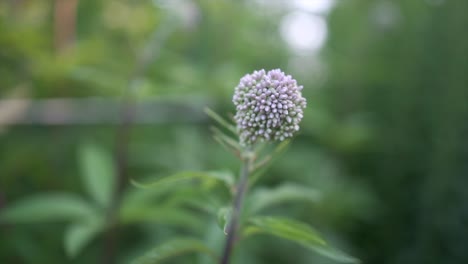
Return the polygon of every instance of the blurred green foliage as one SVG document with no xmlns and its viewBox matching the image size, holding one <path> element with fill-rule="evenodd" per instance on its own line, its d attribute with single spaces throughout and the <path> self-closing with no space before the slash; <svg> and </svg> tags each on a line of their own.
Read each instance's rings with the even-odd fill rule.
<svg viewBox="0 0 468 264">
<path fill-rule="evenodd" d="M 231 99 L 233 88 L 243 74 L 259 68 L 283 68 L 302 84 L 309 103 L 299 136 L 260 180 L 266 188 L 251 195 L 268 205 L 272 193 L 277 193 L 280 204 L 266 209 L 269 214 L 290 216 L 312 224 L 325 233 L 326 238 L 366 263 L 467 263 L 468 223 L 468 121 L 468 2 L 447 0 L 396 1 L 384 0 L 337 0 L 328 17 L 328 39 L 320 54 L 310 55 L 291 51 L 278 32 L 281 18 L 291 10 L 272 4 L 258 7 L 250 1 L 181 1 L 79 0 L 76 10 L 76 25 L 64 33 L 74 37 L 62 42 L 57 40 L 56 1 L 11 0 L 0 2 L 0 95 L 2 99 L 22 97 L 31 99 L 100 97 L 119 100 L 133 76 L 148 42 L 156 36 L 155 57 L 146 72 L 139 77 L 135 94 L 139 103 L 154 100 L 213 105 L 218 113 L 232 112 Z M 0 223 L 0 263 L 105 263 L 108 236 L 101 226 L 113 183 L 100 182 L 104 178 L 92 176 L 99 169 L 105 173 L 114 170 L 111 163 L 116 147 L 116 126 L 108 123 L 89 125 L 9 125 L 0 123 L 0 213 L 22 203 L 24 211 L 8 212 L 14 220 Z M 162 241 L 195 233 L 218 252 L 224 238 L 215 218 L 206 214 L 206 209 L 188 202 L 212 191 L 227 196 L 228 192 L 214 187 L 211 181 L 202 182 L 198 191 L 188 187 L 179 191 L 180 200 L 173 200 L 167 192 L 141 191 L 127 183 L 120 213 L 125 224 L 119 227 L 115 252 L 118 263 L 127 263 Z M 209 122 L 192 118 L 196 113 L 181 110 L 187 117 L 187 122 L 173 121 L 133 126 L 129 146 L 128 177 L 167 176 L 179 171 L 238 171 L 236 159 L 210 138 Z M 236 263 L 333 263 L 287 242 L 256 235 L 236 252 Z M 319 189 L 321 194 L 293 192 L 311 202 L 296 204 L 280 197 L 292 187 L 299 187 Z M 210 263 L 210 256 L 190 255 L 178 257 L 173 263 Z M 208 200 L 205 204 L 223 205 L 223 201 Z M 83 220 L 96 223 L 82 227 Z M 0 114 L 5 115 L 7 109 L 1 107 Z M 41 221 L 53 218 L 60 222 Z M 71 260 L 66 254 L 76 254 Z"/>
</svg>

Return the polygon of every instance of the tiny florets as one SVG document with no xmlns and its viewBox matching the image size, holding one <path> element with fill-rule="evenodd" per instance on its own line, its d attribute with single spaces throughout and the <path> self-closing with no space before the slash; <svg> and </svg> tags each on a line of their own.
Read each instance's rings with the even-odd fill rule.
<svg viewBox="0 0 468 264">
<path fill-rule="evenodd" d="M 233 102 L 236 107 L 236 112 L 235 119 L 241 143 L 245 145 L 252 145 L 258 141 L 265 141 L 282 140 L 292 137 L 294 132 L 299 131 L 299 124 L 303 116 L 303 110 L 306 106 L 306 101 L 301 92 L 304 86 L 298 86 L 296 80 L 278 69 L 267 71 L 261 70 L 243 76 L 234 91 Z"/>
</svg>

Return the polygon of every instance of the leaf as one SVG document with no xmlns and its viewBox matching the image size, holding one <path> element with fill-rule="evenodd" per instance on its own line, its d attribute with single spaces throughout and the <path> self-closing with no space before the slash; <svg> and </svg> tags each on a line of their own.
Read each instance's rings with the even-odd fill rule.
<svg viewBox="0 0 468 264">
<path fill-rule="evenodd" d="M 264 232 L 270 234 L 290 240 L 292 240 L 301 243 L 310 243 L 316 245 L 325 245 L 326 243 L 314 229 L 307 225 L 303 223 L 293 220 L 284 218 L 274 217 L 255 217 L 249 221 Z"/>
<path fill-rule="evenodd" d="M 187 253 L 192 252 L 198 252 L 205 253 L 213 257 L 214 260 L 217 261 L 217 257 L 215 253 L 210 249 L 204 245 L 201 241 L 191 238 L 176 238 L 159 246 L 148 252 L 146 254 L 132 262 L 132 264 L 153 264 L 160 263 L 165 260 L 171 258 Z"/>
<path fill-rule="evenodd" d="M 169 197 L 160 203 L 165 206 L 174 207 L 183 207 L 187 206 L 205 212 L 209 214 L 216 214 L 217 210 L 221 205 L 220 196 L 217 196 L 215 192 L 210 188 L 190 188 L 179 187 L 177 189 L 172 191 Z"/>
<path fill-rule="evenodd" d="M 159 179 L 150 183 L 140 183 L 132 179 L 132 184 L 137 187 L 146 189 L 153 188 L 157 188 L 162 187 L 168 184 L 174 184 L 193 179 L 200 179 L 222 181 L 229 189 L 234 183 L 234 176 L 231 172 L 223 171 L 215 172 L 217 171 L 209 172 L 196 172 L 188 171 L 179 173 Z"/>
<path fill-rule="evenodd" d="M 176 226 L 186 227 L 199 230 L 203 225 L 199 218 L 191 212 L 180 208 L 166 207 L 160 207 L 152 205 L 142 205 L 140 206 L 134 206 L 130 207 L 126 206 L 119 212 L 119 218 L 122 223 L 126 224 L 148 222 L 154 223 L 165 224 Z"/>
<path fill-rule="evenodd" d="M 276 188 L 270 189 L 259 189 L 254 192 L 249 198 L 250 211 L 254 213 L 260 211 L 269 207 L 277 205 L 285 202 L 298 201 L 317 202 L 320 198 L 320 194 L 317 190 L 296 184 L 290 183 L 286 183 Z"/>
<path fill-rule="evenodd" d="M 234 139 L 228 136 L 216 127 L 211 127 L 214 137 L 214 139 L 219 141 L 222 145 L 226 146 L 232 149 L 233 152 L 236 153 L 241 152 L 242 148 L 240 144 Z"/>
<path fill-rule="evenodd" d="M 65 251 L 68 257 L 72 258 L 78 255 L 91 240 L 99 233 L 104 229 L 104 223 L 102 219 L 96 218 L 96 219 L 74 223 L 72 224 L 66 229 L 64 237 L 64 243 Z"/>
<path fill-rule="evenodd" d="M 245 228 L 243 234 L 246 236 L 257 234 L 265 233 L 289 240 L 297 243 L 307 248 L 312 250 L 321 255 L 339 262 L 348 263 L 358 263 L 359 260 L 327 245 L 327 244 L 313 228 L 306 224 L 291 219 L 271 217 L 257 217 L 250 220 L 253 225 Z"/>
<path fill-rule="evenodd" d="M 224 234 L 227 235 L 227 229 L 231 218 L 232 212 L 232 208 L 230 207 L 223 207 L 219 209 L 218 214 L 218 226 L 222 229 Z"/>
<path fill-rule="evenodd" d="M 138 206 L 145 204 L 151 204 L 157 201 L 162 199 L 162 197 L 172 191 L 170 188 L 149 189 L 131 188 L 125 191 L 122 204 L 122 208 Z"/>
<path fill-rule="evenodd" d="M 224 127 L 236 135 L 237 135 L 237 132 L 235 126 L 231 124 L 216 113 L 212 110 L 210 108 L 206 107 L 204 110 L 207 115 Z"/>
<path fill-rule="evenodd" d="M 111 155 L 104 150 L 95 145 L 87 143 L 80 146 L 79 156 L 79 160 L 82 176 L 86 190 L 93 199 L 101 206 L 105 208 L 109 207 L 112 199 L 113 193 L 116 187 L 116 173 L 113 159 Z"/>
<path fill-rule="evenodd" d="M 75 195 L 62 193 L 52 193 L 50 194 L 35 195 L 24 199 L 13 204 L 9 207 L 4 209 L 0 212 L 0 221 L 6 221 L 20 223 L 29 223 L 45 221 L 61 221 L 74 220 L 87 217 L 96 213 L 95 209 L 87 202 L 80 197 Z"/>
<path fill-rule="evenodd" d="M 329 246 L 316 246 L 314 247 L 309 247 L 317 253 L 325 257 L 329 258 L 338 262 L 347 263 L 360 263 L 359 259 L 353 257 L 337 249 L 333 248 Z"/>
</svg>

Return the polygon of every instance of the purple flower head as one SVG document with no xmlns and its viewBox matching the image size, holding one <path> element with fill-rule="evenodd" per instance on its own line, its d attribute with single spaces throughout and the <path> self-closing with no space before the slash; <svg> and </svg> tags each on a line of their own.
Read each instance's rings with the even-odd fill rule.
<svg viewBox="0 0 468 264">
<path fill-rule="evenodd" d="M 282 140 L 292 137 L 294 133 L 299 130 L 299 124 L 303 116 L 303 110 L 306 106 L 306 100 L 302 95 L 301 91 L 304 86 L 298 86 L 296 80 L 279 69 L 271 70 L 267 72 L 263 69 L 246 75 L 242 77 L 239 84 L 235 89 L 233 101 L 237 111 L 235 117 L 238 132 L 240 136 L 241 144 L 248 145 L 252 145 L 259 141 L 271 141 Z"/>
</svg>

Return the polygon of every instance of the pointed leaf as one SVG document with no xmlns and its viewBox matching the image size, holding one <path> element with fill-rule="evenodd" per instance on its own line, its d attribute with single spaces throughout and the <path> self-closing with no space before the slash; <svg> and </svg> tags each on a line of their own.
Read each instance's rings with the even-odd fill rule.
<svg viewBox="0 0 468 264">
<path fill-rule="evenodd" d="M 79 154 L 79 159 L 81 170 L 81 172 L 85 187 L 90 196 L 101 206 L 105 208 L 109 207 L 111 202 L 116 183 L 116 175 L 114 163 L 111 154 L 95 145 L 88 143 L 81 146 Z"/>
<path fill-rule="evenodd" d="M 341 263 L 360 263 L 360 260 L 349 255 L 339 250 L 329 246 L 321 246 L 317 245 L 319 246 L 309 246 L 307 247 L 311 249 L 317 253 L 323 256 Z"/>
<path fill-rule="evenodd" d="M 84 221 L 71 224 L 65 231 L 64 242 L 65 251 L 68 257 L 72 258 L 78 255 L 92 239 L 100 233 L 104 228 L 104 224 L 102 219 L 94 219 L 92 220 Z"/>
<path fill-rule="evenodd" d="M 236 135 L 237 135 L 237 132 L 235 126 L 231 124 L 216 113 L 212 110 L 210 108 L 206 107 L 204 110 L 207 115 L 224 127 Z"/>
<path fill-rule="evenodd" d="M 96 213 L 94 208 L 87 202 L 80 197 L 75 195 L 62 193 L 54 193 L 48 194 L 36 195 L 23 199 L 0 211 L 0 221 L 6 221 L 20 223 L 30 223 L 44 221 L 63 221 L 80 219 Z"/>
<path fill-rule="evenodd" d="M 268 189 L 259 189 L 252 193 L 252 194 L 249 198 L 250 211 L 254 213 L 260 211 L 269 207 L 277 205 L 286 202 L 300 201 L 313 202 L 317 202 L 320 198 L 320 194 L 317 190 L 296 184 L 290 183 L 286 183 L 276 188 Z"/>
<path fill-rule="evenodd" d="M 163 244 L 146 253 L 146 254 L 132 262 L 132 264 L 155 264 L 160 263 L 165 260 L 187 253 L 192 252 L 198 252 L 205 253 L 213 257 L 213 259 L 217 260 L 216 254 L 213 252 L 200 241 L 195 239 L 189 238 L 177 238 Z"/>
<path fill-rule="evenodd" d="M 249 235 L 265 233 L 289 240 L 297 243 L 307 248 L 312 250 L 321 255 L 339 262 L 348 263 L 358 263 L 359 260 L 327 245 L 327 244 L 313 228 L 306 224 L 291 219 L 271 217 L 257 217 L 250 220 L 253 226 L 249 226 L 243 231 L 244 236 L 249 236 Z"/>
<path fill-rule="evenodd" d="M 135 206 L 131 207 L 126 206 L 120 211 L 119 216 L 120 221 L 125 224 L 140 223 L 154 223 L 165 224 L 190 228 L 199 230 L 203 225 L 199 218 L 198 218 L 191 212 L 184 210 L 180 208 L 166 207 L 160 207 L 152 205 L 143 205 L 139 206 Z"/>
<path fill-rule="evenodd" d="M 214 172 L 216 171 L 210 172 L 194 172 L 188 171 L 179 173 L 159 179 L 150 183 L 140 183 L 132 179 L 132 183 L 137 187 L 146 189 L 151 188 L 158 188 L 163 187 L 168 184 L 177 184 L 181 182 L 190 180 L 195 179 L 214 180 L 223 182 L 229 189 L 234 183 L 234 177 L 232 173 L 224 171 Z"/>
<path fill-rule="evenodd" d="M 320 236 L 316 230 L 309 226 L 303 223 L 293 220 L 284 218 L 276 217 L 255 217 L 249 221 L 264 232 L 283 238 L 301 243 L 310 243 L 316 245 L 325 245 L 326 243 Z"/>
<path fill-rule="evenodd" d="M 215 139 L 219 140 L 223 143 L 230 147 L 236 151 L 241 151 L 242 148 L 238 141 L 230 137 L 217 128 L 215 127 L 211 127 L 211 129 L 214 135 Z"/>
</svg>

